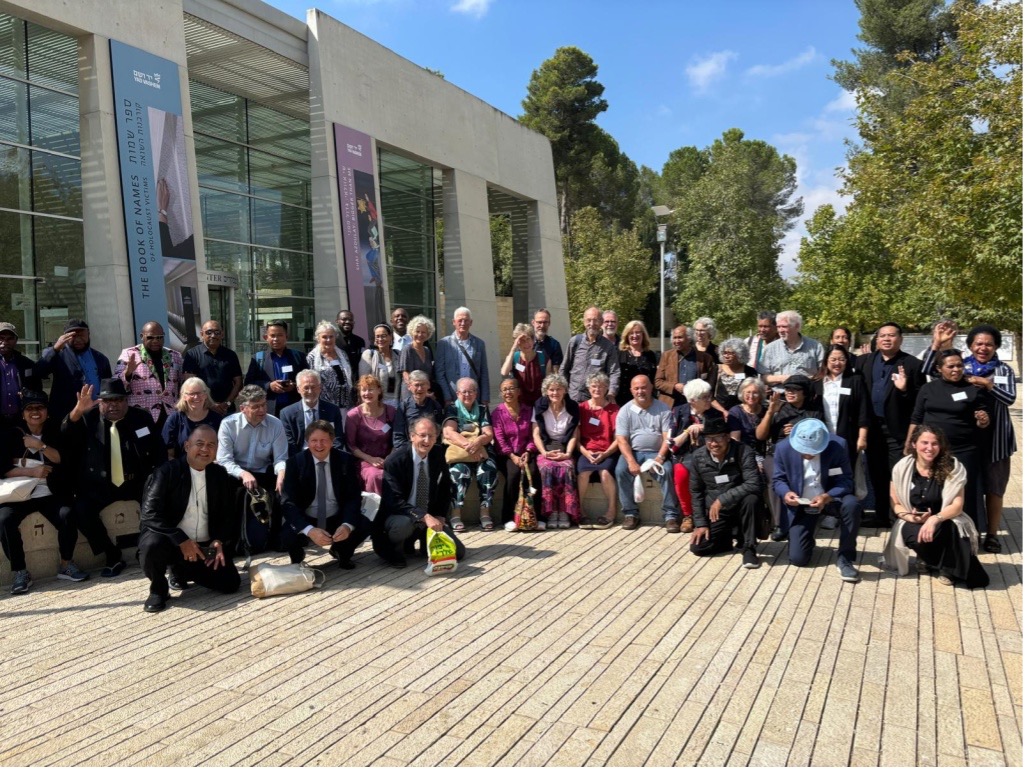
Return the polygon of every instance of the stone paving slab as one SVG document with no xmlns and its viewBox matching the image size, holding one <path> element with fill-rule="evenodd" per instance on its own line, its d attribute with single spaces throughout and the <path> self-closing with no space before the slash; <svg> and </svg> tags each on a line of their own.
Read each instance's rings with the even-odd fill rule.
<svg viewBox="0 0 1026 770">
<path fill-rule="evenodd" d="M 43 579 L 25 596 L 0 595 L 0 763 L 5 765 L 250 766 L 320 765 L 331 766 L 778 766 L 1022 766 L 1022 466 L 1017 455 L 1002 524 L 1003 554 L 981 554 L 992 586 L 972 592 L 914 574 L 896 580 L 875 566 L 886 533 L 864 528 L 859 536 L 860 585 L 841 583 L 832 562 L 833 538 L 822 536 L 810 568 L 788 567 L 783 544 L 761 543 L 762 569 L 740 570 L 740 553 L 700 560 L 687 553 L 686 539 L 649 526 L 638 530 L 466 533 L 470 557 L 452 576 L 430 578 L 417 568 L 389 570 L 364 546 L 351 573 L 332 569 L 325 555 L 311 550 L 310 562 L 328 568 L 322 590 L 266 600 L 189 590 L 158 616 L 140 611 L 148 589 L 137 565 L 115 580 L 93 579 L 79 586 Z"/>
</svg>

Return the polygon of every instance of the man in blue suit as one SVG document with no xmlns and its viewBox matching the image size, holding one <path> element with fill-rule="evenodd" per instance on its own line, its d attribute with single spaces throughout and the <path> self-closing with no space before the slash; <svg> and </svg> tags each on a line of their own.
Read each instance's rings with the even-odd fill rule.
<svg viewBox="0 0 1026 770">
<path fill-rule="evenodd" d="M 305 555 L 304 546 L 311 542 L 326 549 L 337 558 L 340 569 L 354 569 L 352 557 L 356 549 L 371 532 L 371 524 L 361 511 L 361 495 L 359 477 L 351 464 L 351 458 L 333 447 L 334 428 L 330 422 L 318 419 L 305 430 L 307 448 L 287 460 L 282 491 L 283 524 L 281 537 L 283 550 L 288 550 L 292 564 L 302 562 Z"/>
<path fill-rule="evenodd" d="M 480 402 L 487 406 L 490 399 L 490 385 L 486 351 L 484 341 L 470 333 L 472 322 L 471 311 L 465 307 L 458 307 L 453 314 L 454 333 L 438 341 L 434 361 L 435 379 L 441 391 L 441 397 L 444 401 L 443 407 L 453 403 L 456 399 L 456 384 L 462 377 L 470 377 L 477 382 Z"/>
<path fill-rule="evenodd" d="M 805 566 L 811 561 L 816 526 L 823 514 L 828 513 L 840 518 L 840 529 L 837 568 L 843 581 L 859 582 L 858 572 L 854 565 L 856 558 L 856 540 L 862 513 L 861 505 L 853 493 L 855 486 L 845 439 L 830 434 L 822 420 L 807 418 L 795 423 L 788 438 L 776 446 L 773 480 L 774 492 L 782 499 L 784 508 L 781 512 L 781 526 L 786 528 L 789 521 L 789 561 L 796 566 Z"/>
<path fill-rule="evenodd" d="M 318 420 L 326 420 L 333 425 L 335 432 L 333 443 L 335 449 L 345 452 L 344 419 L 340 409 L 335 405 L 320 398 L 322 387 L 320 375 L 316 370 L 306 369 L 297 374 L 296 384 L 301 400 L 284 408 L 278 416 L 284 427 L 288 444 L 288 453 L 290 457 L 297 454 L 307 448 L 305 433 L 309 425 Z"/>
<path fill-rule="evenodd" d="M 84 386 L 91 385 L 94 393 L 100 393 L 100 380 L 112 378 L 112 371 L 109 359 L 97 350 L 91 347 L 89 327 L 83 319 L 71 319 L 65 325 L 64 332 L 51 346 L 45 349 L 33 369 L 35 377 L 52 376 L 49 406 L 50 417 L 59 423 L 69 414 L 78 402 L 78 396 Z"/>
</svg>

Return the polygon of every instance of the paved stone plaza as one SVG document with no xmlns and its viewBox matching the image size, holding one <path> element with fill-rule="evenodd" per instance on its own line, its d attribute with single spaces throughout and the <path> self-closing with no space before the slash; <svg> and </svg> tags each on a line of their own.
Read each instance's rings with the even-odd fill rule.
<svg viewBox="0 0 1026 770">
<path fill-rule="evenodd" d="M 429 578 L 420 569 L 390 570 L 364 546 L 351 573 L 329 568 L 326 587 L 306 594 L 265 600 L 191 590 L 158 616 L 141 612 L 148 588 L 137 565 L 112 582 L 95 578 L 82 585 L 40 580 L 27 596 L 0 595 L 0 761 L 8 765 L 686 765 L 1022 766 L 1022 467 L 1016 455 L 1000 555 L 980 554 L 992 584 L 977 592 L 943 586 L 929 576 L 892 577 L 876 569 L 883 533 L 865 528 L 859 541 L 861 584 L 845 584 L 837 576 L 829 540 L 823 537 L 811 568 L 787 567 L 782 544 L 761 543 L 762 570 L 740 571 L 740 553 L 700 561 L 687 552 L 685 536 L 666 535 L 661 529 L 466 534 L 471 557 L 454 576 Z"/>
</svg>

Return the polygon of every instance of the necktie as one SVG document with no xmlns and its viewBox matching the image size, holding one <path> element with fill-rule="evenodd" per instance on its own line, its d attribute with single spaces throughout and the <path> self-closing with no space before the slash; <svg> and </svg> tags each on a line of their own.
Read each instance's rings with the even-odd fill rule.
<svg viewBox="0 0 1026 770">
<path fill-rule="evenodd" d="M 424 460 L 419 461 L 418 476 L 416 486 L 416 506 L 422 510 L 427 511 L 429 500 L 429 484 L 427 464 Z"/>
<path fill-rule="evenodd" d="M 316 416 L 314 408 L 308 408 L 306 411 L 306 423 L 305 427 L 309 427 L 310 424 L 316 420 Z"/>
<path fill-rule="evenodd" d="M 110 454 L 111 480 L 115 487 L 121 487 L 125 481 L 122 460 L 120 437 L 116 422 L 112 422 L 110 429 Z"/>
<path fill-rule="evenodd" d="M 326 486 L 327 482 L 326 477 L 326 464 L 323 460 L 317 463 L 317 488 L 316 501 L 317 527 L 320 529 L 326 529 Z"/>
</svg>

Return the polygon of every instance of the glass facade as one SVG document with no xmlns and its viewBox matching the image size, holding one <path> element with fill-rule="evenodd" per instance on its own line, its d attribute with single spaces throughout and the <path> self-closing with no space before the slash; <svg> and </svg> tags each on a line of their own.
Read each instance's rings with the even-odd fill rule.
<svg viewBox="0 0 1026 770">
<path fill-rule="evenodd" d="M 21 349 L 29 356 L 39 355 L 40 349 L 61 334 L 67 317 L 86 317 L 81 182 L 78 52 L 76 39 L 0 13 L 0 320 L 10 320 L 18 328 Z"/>
<path fill-rule="evenodd" d="M 310 124 L 259 104 L 191 80 L 190 90 L 207 270 L 237 275 L 241 284 L 234 297 L 234 345 L 244 361 L 261 345 L 260 328 L 271 319 L 283 318 L 289 321 L 289 339 L 295 348 L 309 349 L 315 324 L 311 216 Z"/>
<path fill-rule="evenodd" d="M 436 218 L 436 201 L 441 185 L 440 174 L 434 168 L 379 147 L 379 180 L 390 307 L 403 306 L 412 316 L 422 314 L 437 322 L 438 296 L 435 242 Z"/>
</svg>

